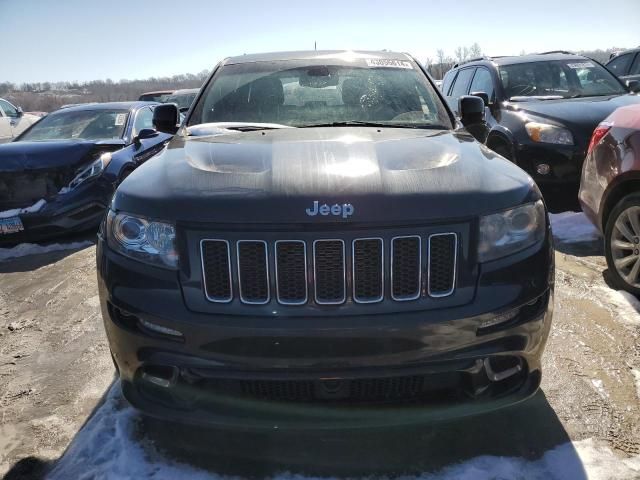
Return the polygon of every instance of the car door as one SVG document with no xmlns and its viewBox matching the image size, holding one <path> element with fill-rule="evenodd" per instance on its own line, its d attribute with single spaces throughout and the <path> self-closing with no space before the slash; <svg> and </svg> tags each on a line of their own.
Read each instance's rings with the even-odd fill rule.
<svg viewBox="0 0 640 480">
<path fill-rule="evenodd" d="M 0 99 L 0 107 L 4 112 L 5 115 L 9 120 L 11 132 L 11 138 L 17 137 L 33 123 L 28 116 L 23 115 L 16 107 L 4 99 Z"/>
<path fill-rule="evenodd" d="M 470 85 L 468 94 L 472 94 L 478 92 L 482 92 L 486 93 L 489 99 L 489 105 L 486 106 L 485 111 L 485 116 L 488 126 L 491 127 L 495 126 L 498 122 L 494 115 L 494 110 L 493 106 L 495 106 L 496 98 L 494 80 L 492 75 L 488 68 L 479 65 L 476 70 Z"/>
<path fill-rule="evenodd" d="M 635 80 L 640 81 L 640 53 L 639 51 L 636 55 L 635 59 L 630 68 L 626 77 L 624 77 L 624 80 Z"/>
<path fill-rule="evenodd" d="M 12 140 L 12 128 L 11 123 L 12 119 L 4 114 L 4 110 L 2 107 L 2 103 L 0 103 L 0 143 L 4 143 L 8 142 Z M 4 102 L 1 99 L 0 102 Z"/>
<path fill-rule="evenodd" d="M 164 133 L 157 132 L 156 136 L 150 138 L 140 139 L 133 144 L 134 152 L 134 161 L 137 166 L 141 164 L 161 151 L 165 144 L 170 140 L 172 136 Z M 137 112 L 134 120 L 132 134 L 131 138 L 135 140 L 141 130 L 146 129 L 156 130 L 153 124 L 153 107 L 144 107 Z"/>
<path fill-rule="evenodd" d="M 459 70 L 448 92 L 445 93 L 448 104 L 457 117 L 459 117 L 459 110 L 458 103 L 460 97 L 467 94 L 469 90 L 469 86 L 474 74 L 476 67 L 467 67 Z"/>
<path fill-rule="evenodd" d="M 623 80 L 625 80 L 627 75 L 628 75 L 629 69 L 634 60 L 636 53 L 634 52 L 619 55 L 606 64 L 606 67 L 618 77 Z"/>
</svg>

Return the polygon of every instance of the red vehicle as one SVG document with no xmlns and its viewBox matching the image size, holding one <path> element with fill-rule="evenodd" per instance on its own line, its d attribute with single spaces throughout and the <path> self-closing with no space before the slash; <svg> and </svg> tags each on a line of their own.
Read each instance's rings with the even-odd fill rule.
<svg viewBox="0 0 640 480">
<path fill-rule="evenodd" d="M 640 104 L 618 109 L 597 126 L 592 136 L 583 168 L 579 196 L 583 211 L 602 233 L 605 241 L 605 253 L 612 280 L 618 288 L 626 290 L 636 295 L 640 295 Z"/>
</svg>

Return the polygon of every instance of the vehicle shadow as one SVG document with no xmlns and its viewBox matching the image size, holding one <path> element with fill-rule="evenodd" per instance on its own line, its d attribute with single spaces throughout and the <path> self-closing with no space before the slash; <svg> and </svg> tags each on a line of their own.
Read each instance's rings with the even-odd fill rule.
<svg viewBox="0 0 640 480">
<path fill-rule="evenodd" d="M 219 474 L 252 478 L 264 478 L 285 472 L 292 474 L 329 477 L 394 477 L 440 471 L 445 467 L 486 455 L 537 460 L 547 451 L 563 444 L 563 462 L 572 472 L 571 479 L 578 480 L 587 479 L 581 460 L 571 445 L 569 437 L 541 390 L 535 397 L 520 404 L 497 412 L 424 426 L 417 426 L 380 430 L 317 432 L 295 432 L 277 431 L 256 434 L 188 427 L 146 418 L 140 425 L 140 441 L 151 440 L 159 451 L 176 461 L 189 464 Z"/>
<path fill-rule="evenodd" d="M 40 458 L 36 456 L 29 456 L 18 460 L 4 476 L 1 480 L 44 480 L 52 469 L 55 467 L 57 460 L 51 460 Z M 112 382 L 103 394 L 77 432 L 82 430 L 91 420 L 104 404 L 114 384 L 117 380 L 114 369 L 114 378 Z M 69 443 L 67 448 L 60 458 L 62 458 L 71 445 L 73 445 L 75 437 Z"/>
<path fill-rule="evenodd" d="M 45 242 L 38 242 L 31 244 L 5 245 L 0 245 L 0 274 L 5 273 L 28 272 L 54 263 L 90 245 L 96 243 L 96 231 L 90 231 L 76 234 L 68 235 L 49 240 Z"/>
<path fill-rule="evenodd" d="M 574 242 L 575 241 L 564 242 L 554 238 L 554 249 L 559 252 L 577 257 L 600 256 L 604 256 L 604 243 L 602 238 L 590 241 Z"/>
</svg>

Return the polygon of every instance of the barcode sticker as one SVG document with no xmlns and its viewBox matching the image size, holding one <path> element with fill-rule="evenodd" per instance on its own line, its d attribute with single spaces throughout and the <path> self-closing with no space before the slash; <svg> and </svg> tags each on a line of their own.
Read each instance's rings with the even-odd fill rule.
<svg viewBox="0 0 640 480">
<path fill-rule="evenodd" d="M 413 69 L 411 62 L 407 61 L 391 59 L 366 59 L 366 62 L 369 67 L 377 67 L 394 68 L 409 69 Z"/>
</svg>

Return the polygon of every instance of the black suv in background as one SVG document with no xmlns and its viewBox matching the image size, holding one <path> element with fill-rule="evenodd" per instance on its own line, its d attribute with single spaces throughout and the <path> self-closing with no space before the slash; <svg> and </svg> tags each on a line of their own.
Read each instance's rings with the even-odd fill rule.
<svg viewBox="0 0 640 480">
<path fill-rule="evenodd" d="M 462 95 L 479 95 L 485 100 L 487 126 L 483 139 L 489 148 L 515 163 L 529 173 L 542 188 L 557 185 L 570 189 L 577 194 L 581 170 L 591 135 L 598 124 L 619 107 L 640 102 L 640 97 L 629 94 L 629 88 L 596 61 L 566 52 L 551 52 L 541 54 L 510 57 L 485 57 L 457 65 L 444 76 L 442 91 L 455 111 Z"/>
<path fill-rule="evenodd" d="M 607 62 L 606 66 L 610 70 L 623 81 L 632 81 L 630 80 L 640 81 L 640 46 L 639 48 L 628 50 L 612 55 L 611 59 Z"/>
<path fill-rule="evenodd" d="M 413 57 L 388 52 L 317 51 L 241 56 L 225 60 L 215 69 L 167 150 L 128 177 L 117 190 L 99 237 L 97 252 L 99 287 L 104 324 L 126 398 L 148 414 L 198 423 L 278 425 L 317 423 L 336 426 L 395 423 L 463 415 L 509 404 L 534 394 L 540 383 L 541 357 L 551 324 L 554 270 L 549 223 L 539 190 L 524 171 L 479 144 L 466 130 L 460 128 L 434 84 Z M 156 108 L 153 122 L 162 131 L 175 133 L 179 113 L 174 103 Z M 472 96 L 461 99 L 462 124 L 482 122 L 484 103 Z"/>
</svg>

